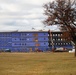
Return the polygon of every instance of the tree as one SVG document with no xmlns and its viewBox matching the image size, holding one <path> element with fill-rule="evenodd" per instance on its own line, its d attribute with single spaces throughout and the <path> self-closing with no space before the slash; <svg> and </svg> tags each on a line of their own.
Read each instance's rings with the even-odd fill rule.
<svg viewBox="0 0 76 75">
<path fill-rule="evenodd" d="M 72 1 L 73 0 L 56 0 L 52 2 L 50 2 L 48 3 L 43 6 L 45 10 L 43 11 L 46 13 L 44 13 L 47 17 L 44 21 L 43 23 L 47 25 L 55 25 L 56 24 L 57 26 L 58 24 L 61 29 L 59 30 L 65 30 L 65 32 L 63 32 L 63 36 L 63 38 L 67 38 L 67 40 L 73 41 L 75 45 L 75 57 L 76 55 L 76 0 Z M 69 34 L 66 36 L 64 34 L 65 34 Z"/>
</svg>

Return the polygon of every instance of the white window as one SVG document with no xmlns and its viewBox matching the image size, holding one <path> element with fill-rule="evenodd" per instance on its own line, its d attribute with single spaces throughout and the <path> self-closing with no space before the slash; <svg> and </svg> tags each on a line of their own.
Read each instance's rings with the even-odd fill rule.
<svg viewBox="0 0 76 75">
<path fill-rule="evenodd" d="M 29 35 L 28 33 L 27 35 Z"/>
<path fill-rule="evenodd" d="M 60 40 L 59 38 L 58 41 Z"/>
<path fill-rule="evenodd" d="M 26 39 L 29 40 L 29 38 Z"/>
</svg>

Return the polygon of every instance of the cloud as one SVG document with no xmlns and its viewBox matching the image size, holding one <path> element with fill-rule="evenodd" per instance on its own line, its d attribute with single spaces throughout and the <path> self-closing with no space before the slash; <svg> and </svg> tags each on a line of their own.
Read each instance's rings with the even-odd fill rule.
<svg viewBox="0 0 76 75">
<path fill-rule="evenodd" d="M 34 28 L 40 30 L 38 29 L 43 29 L 44 26 L 42 22 L 45 16 L 43 14 L 44 10 L 43 12 L 43 4 L 44 4 L 50 1 L 51 0 L 0 0 L 0 30 L 29 30 L 27 29 L 31 30 L 33 26 Z"/>
</svg>

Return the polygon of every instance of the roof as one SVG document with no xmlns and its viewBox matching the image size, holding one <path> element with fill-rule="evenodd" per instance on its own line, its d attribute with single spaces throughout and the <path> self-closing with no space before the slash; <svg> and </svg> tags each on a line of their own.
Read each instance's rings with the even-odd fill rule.
<svg viewBox="0 0 76 75">
<path fill-rule="evenodd" d="M 19 31 L 15 30 L 17 31 L 0 31 L 1 32 L 49 32 L 47 31 Z"/>
</svg>

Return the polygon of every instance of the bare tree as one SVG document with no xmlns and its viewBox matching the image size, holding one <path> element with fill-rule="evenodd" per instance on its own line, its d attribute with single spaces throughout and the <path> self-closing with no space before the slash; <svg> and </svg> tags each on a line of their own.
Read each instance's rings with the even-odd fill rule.
<svg viewBox="0 0 76 75">
<path fill-rule="evenodd" d="M 45 10 L 43 11 L 46 13 L 44 13 L 47 17 L 44 21 L 43 23 L 47 25 L 55 25 L 56 24 L 60 26 L 61 30 L 63 30 L 63 29 L 67 32 L 63 33 L 63 38 L 64 37 L 65 38 L 67 38 L 67 40 L 73 41 L 75 45 L 75 57 L 76 55 L 76 0 L 71 1 L 73 0 L 56 0 L 52 2 L 50 2 L 48 3 L 43 6 Z M 64 35 L 65 34 L 67 34 L 67 36 Z"/>
</svg>

